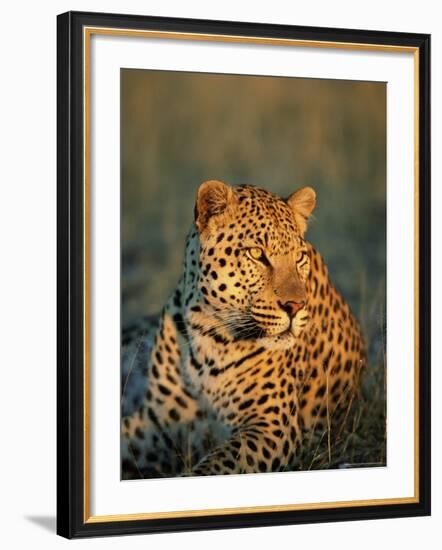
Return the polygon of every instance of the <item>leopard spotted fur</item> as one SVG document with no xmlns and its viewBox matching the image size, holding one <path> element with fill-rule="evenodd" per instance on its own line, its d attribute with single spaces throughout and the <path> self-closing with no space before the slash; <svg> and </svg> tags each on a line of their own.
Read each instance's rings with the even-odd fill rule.
<svg viewBox="0 0 442 550">
<path fill-rule="evenodd" d="M 330 281 L 327 268 L 321 256 L 304 238 L 308 219 L 316 204 L 316 195 L 310 187 L 302 188 L 284 200 L 267 191 L 250 186 L 232 187 L 218 181 L 208 181 L 199 187 L 195 208 L 195 220 L 187 238 L 182 276 L 159 318 L 131 328 L 124 336 L 123 347 L 124 386 L 123 390 L 122 451 L 123 477 L 148 477 L 174 475 L 200 475 L 279 471 L 293 467 L 306 431 L 321 430 L 346 409 L 357 394 L 366 357 L 364 340 L 359 326 L 348 305 Z"/>
</svg>

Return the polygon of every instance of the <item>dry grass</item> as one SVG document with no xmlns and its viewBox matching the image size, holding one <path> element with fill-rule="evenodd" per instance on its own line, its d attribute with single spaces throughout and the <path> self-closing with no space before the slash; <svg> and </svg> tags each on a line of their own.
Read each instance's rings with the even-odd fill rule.
<svg viewBox="0 0 442 550">
<path fill-rule="evenodd" d="M 384 378 L 384 365 L 380 363 L 368 368 L 360 395 L 350 406 L 344 424 L 337 429 L 337 434 L 334 438 L 331 428 L 331 422 L 323 432 L 311 432 L 306 438 L 297 468 L 302 470 L 386 466 L 386 408 Z M 377 388 L 374 394 L 370 391 L 373 387 Z"/>
</svg>

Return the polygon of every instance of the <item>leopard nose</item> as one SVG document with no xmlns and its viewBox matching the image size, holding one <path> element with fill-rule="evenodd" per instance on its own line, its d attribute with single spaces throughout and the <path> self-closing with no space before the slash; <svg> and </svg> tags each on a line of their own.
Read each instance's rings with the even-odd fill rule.
<svg viewBox="0 0 442 550">
<path fill-rule="evenodd" d="M 304 301 L 298 302 L 293 301 L 289 301 L 284 303 L 279 303 L 280 307 L 288 314 L 290 318 L 293 318 L 299 310 L 305 306 L 305 302 Z"/>
</svg>

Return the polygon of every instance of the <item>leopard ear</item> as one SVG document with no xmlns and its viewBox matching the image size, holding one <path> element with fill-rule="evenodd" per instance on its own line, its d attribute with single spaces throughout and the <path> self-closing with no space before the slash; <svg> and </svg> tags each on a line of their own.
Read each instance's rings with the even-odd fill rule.
<svg viewBox="0 0 442 550">
<path fill-rule="evenodd" d="M 201 184 L 198 190 L 195 208 L 195 224 L 201 233 L 207 226 L 211 218 L 219 215 L 225 212 L 228 207 L 234 201 L 234 192 L 232 188 L 221 181 L 214 180 L 210 180 Z"/>
<path fill-rule="evenodd" d="M 295 219 L 303 236 L 307 227 L 307 221 L 316 206 L 316 192 L 310 187 L 303 187 L 291 195 L 287 200 L 288 205 L 291 207 L 295 215 Z"/>
</svg>

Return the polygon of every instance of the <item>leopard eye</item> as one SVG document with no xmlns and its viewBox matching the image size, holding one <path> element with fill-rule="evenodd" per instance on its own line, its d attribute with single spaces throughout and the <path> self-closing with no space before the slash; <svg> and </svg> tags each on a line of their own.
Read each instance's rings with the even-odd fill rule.
<svg viewBox="0 0 442 550">
<path fill-rule="evenodd" d="M 251 258 L 255 260 L 260 260 L 263 255 L 263 252 L 261 248 L 257 247 L 253 247 L 248 249 L 248 252 Z"/>
<path fill-rule="evenodd" d="M 302 251 L 298 251 L 296 255 L 296 262 L 303 265 L 308 262 L 308 255 L 306 251 L 300 250 Z"/>
<path fill-rule="evenodd" d="M 261 259 L 264 255 L 262 249 L 258 247 L 252 247 L 247 249 L 247 252 L 250 258 L 257 261 L 261 260 Z"/>
<path fill-rule="evenodd" d="M 250 258 L 255 261 L 259 261 L 260 262 L 267 266 L 271 265 L 270 264 L 262 249 L 258 247 L 251 247 L 247 249 L 247 253 Z"/>
</svg>

